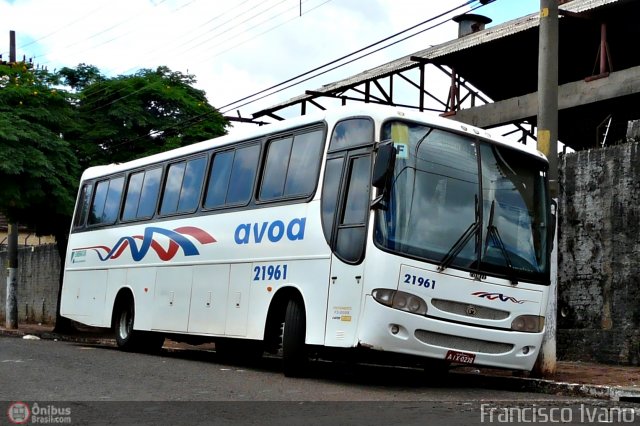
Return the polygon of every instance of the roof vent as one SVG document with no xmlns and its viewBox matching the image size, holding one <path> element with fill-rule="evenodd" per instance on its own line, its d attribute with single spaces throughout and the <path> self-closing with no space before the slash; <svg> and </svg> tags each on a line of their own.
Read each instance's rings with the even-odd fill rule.
<svg viewBox="0 0 640 426">
<path fill-rule="evenodd" d="M 459 24 L 458 36 L 459 38 L 485 29 L 485 25 L 493 21 L 486 16 L 475 14 L 464 14 L 456 16 L 451 19 Z"/>
</svg>

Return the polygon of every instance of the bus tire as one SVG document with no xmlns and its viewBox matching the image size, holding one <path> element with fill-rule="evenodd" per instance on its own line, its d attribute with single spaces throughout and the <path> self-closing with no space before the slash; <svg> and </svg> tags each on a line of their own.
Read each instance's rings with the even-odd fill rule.
<svg viewBox="0 0 640 426">
<path fill-rule="evenodd" d="M 297 299 L 291 299 L 288 303 L 285 315 L 282 339 L 283 372 L 286 377 L 301 377 L 305 371 L 308 361 L 307 349 L 305 344 L 306 328 L 306 321 L 304 309 L 301 302 Z"/>
<path fill-rule="evenodd" d="M 117 345 L 121 350 L 151 353 L 159 351 L 164 343 L 164 335 L 158 333 L 138 331 L 133 329 L 135 318 L 135 310 L 133 302 L 129 299 L 121 300 L 115 312 L 114 327 L 116 341 Z"/>
<path fill-rule="evenodd" d="M 118 306 L 115 312 L 114 325 L 115 337 L 118 348 L 127 351 L 135 350 L 137 338 L 136 337 L 136 333 L 133 328 L 135 313 L 133 303 L 129 300 L 123 300 Z"/>
</svg>

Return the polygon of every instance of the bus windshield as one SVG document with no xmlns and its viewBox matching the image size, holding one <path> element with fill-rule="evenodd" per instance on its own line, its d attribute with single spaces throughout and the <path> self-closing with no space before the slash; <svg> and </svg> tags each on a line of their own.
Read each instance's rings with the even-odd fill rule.
<svg viewBox="0 0 640 426">
<path fill-rule="evenodd" d="M 548 279 L 548 202 L 546 188 L 546 163 L 526 153 L 486 142 L 472 137 L 418 124 L 393 120 L 385 123 L 382 130 L 382 139 L 393 139 L 397 153 L 394 173 L 390 181 L 385 208 L 378 209 L 374 237 L 379 247 L 398 254 L 429 261 L 443 268 L 448 267 L 517 280 L 542 283 Z"/>
</svg>

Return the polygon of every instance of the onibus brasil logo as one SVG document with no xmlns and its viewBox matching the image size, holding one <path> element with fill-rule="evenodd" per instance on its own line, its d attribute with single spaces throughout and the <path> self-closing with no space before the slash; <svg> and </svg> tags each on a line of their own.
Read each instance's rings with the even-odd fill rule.
<svg viewBox="0 0 640 426">
<path fill-rule="evenodd" d="M 146 227 L 143 235 L 125 236 L 119 239 L 115 245 L 111 247 L 104 245 L 100 245 L 77 248 L 73 249 L 72 254 L 72 263 L 76 258 L 84 257 L 84 253 L 88 250 L 92 250 L 96 252 L 100 260 L 104 262 L 110 260 L 117 259 L 128 249 L 134 261 L 138 262 L 145 258 L 149 251 L 153 250 L 162 261 L 168 261 L 174 258 L 180 248 L 185 256 L 192 256 L 199 255 L 200 253 L 195 243 L 186 236 L 192 237 L 199 243 L 203 245 L 214 243 L 217 241 L 209 234 L 200 228 L 190 226 L 177 228 L 173 230 L 157 227 Z M 169 239 L 169 245 L 165 248 L 156 238 L 157 234 L 163 236 Z"/>
<path fill-rule="evenodd" d="M 31 416 L 31 412 L 28 405 L 25 403 L 20 401 L 18 402 L 13 402 L 9 407 L 7 411 L 7 416 L 10 422 L 16 424 L 26 424 Z"/>
<path fill-rule="evenodd" d="M 17 401 L 10 404 L 7 411 L 8 420 L 13 424 L 25 424 L 29 423 L 48 424 L 71 424 L 71 407 L 66 407 L 58 406 L 51 404 L 42 405 L 36 402 L 29 404 L 21 401 Z"/>
</svg>

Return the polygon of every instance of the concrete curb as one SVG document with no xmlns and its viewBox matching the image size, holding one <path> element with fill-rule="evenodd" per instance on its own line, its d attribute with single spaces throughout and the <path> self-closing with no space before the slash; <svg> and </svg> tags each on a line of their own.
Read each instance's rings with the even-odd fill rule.
<svg viewBox="0 0 640 426">
<path fill-rule="evenodd" d="M 16 337 L 21 338 L 28 335 L 36 336 L 44 340 L 55 340 L 73 342 L 87 344 L 95 344 L 115 346 L 115 339 L 109 336 L 105 331 L 105 337 L 74 335 L 67 335 L 50 332 L 32 332 L 19 329 L 12 330 L 8 329 L 0 328 L 0 336 Z"/>
<path fill-rule="evenodd" d="M 594 398 L 615 401 L 640 402 L 640 388 L 631 388 L 619 386 L 572 383 L 568 382 L 562 382 L 545 379 L 518 377 L 499 376 L 483 373 L 472 375 L 484 385 L 497 390 L 511 390 L 532 392 L 548 394 Z M 463 374 L 468 377 L 471 373 L 456 373 Z"/>
<path fill-rule="evenodd" d="M 640 388 L 634 388 L 606 385 L 596 385 L 562 382 L 545 379 L 496 375 L 481 371 L 476 373 L 451 371 L 451 374 L 457 376 L 460 381 L 497 390 L 518 391 L 592 398 L 625 402 L 640 402 Z M 31 332 L 19 329 L 11 330 L 0 328 L 0 336 L 21 337 L 28 335 L 33 335 L 46 340 L 55 340 L 87 344 L 95 344 L 111 346 L 115 346 L 115 339 L 106 331 L 103 336 L 64 335 L 51 332 Z M 164 348 L 170 352 L 174 352 L 184 350 L 179 348 Z"/>
</svg>

